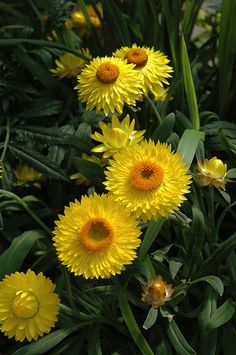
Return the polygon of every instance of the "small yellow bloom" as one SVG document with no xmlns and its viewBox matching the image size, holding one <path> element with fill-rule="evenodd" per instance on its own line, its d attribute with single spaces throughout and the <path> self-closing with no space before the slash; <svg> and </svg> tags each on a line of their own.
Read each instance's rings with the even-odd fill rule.
<svg viewBox="0 0 236 355">
<path fill-rule="evenodd" d="M 213 186 L 217 188 L 217 189 L 221 189 L 225 190 L 225 186 L 226 182 L 228 182 L 231 180 L 226 179 L 227 169 L 227 164 L 225 164 L 219 159 L 216 158 L 218 157 L 214 157 L 209 160 L 207 159 L 204 160 L 203 165 L 199 160 L 197 163 L 199 172 L 199 176 L 200 182 L 202 186 Z"/>
<path fill-rule="evenodd" d="M 106 56 L 101 58 L 97 57 L 90 62 L 78 77 L 78 85 L 74 88 L 79 91 L 79 97 L 82 102 L 86 102 L 86 109 L 91 110 L 95 108 L 97 112 L 103 109 L 106 116 L 111 112 L 114 113 L 115 111 L 121 114 L 125 103 L 134 106 L 136 105 L 136 100 L 139 100 L 142 96 L 142 84 L 140 75 L 134 69 L 134 64 L 127 64 L 126 61 L 119 58 L 109 57 Z"/>
<path fill-rule="evenodd" d="M 20 186 L 28 183 L 33 183 L 34 186 L 38 188 L 42 188 L 41 187 L 40 183 L 37 182 L 40 181 L 43 179 L 43 174 L 37 171 L 25 164 L 18 164 L 15 170 L 14 171 L 15 174 L 17 179 L 17 183 L 16 184 Z"/>
<path fill-rule="evenodd" d="M 66 25 L 67 28 L 70 29 L 74 27 L 77 28 L 77 27 L 82 28 L 85 30 L 83 33 L 85 33 L 87 29 L 88 27 L 88 22 L 84 14 L 81 10 L 76 10 L 71 13 L 71 17 L 67 20 Z M 92 5 L 86 5 L 86 9 L 91 23 L 95 28 L 99 28 L 101 27 L 101 23 Z M 103 17 L 103 9 L 101 3 L 100 3 L 96 5 L 97 9 L 102 17 Z"/>
<path fill-rule="evenodd" d="M 77 185 L 84 184 L 87 186 L 91 183 L 90 182 L 82 173 L 78 172 L 70 176 L 71 181 L 72 180 L 75 180 L 75 184 Z M 104 160 L 101 159 L 94 155 L 88 155 L 85 153 L 82 154 L 82 159 L 83 159 L 90 162 L 94 163 L 102 167 L 106 165 L 105 164 Z"/>
<path fill-rule="evenodd" d="M 174 289 L 173 289 L 171 284 L 168 284 L 164 282 L 162 276 L 158 276 L 150 280 L 144 285 L 142 287 L 143 290 L 141 300 L 145 303 L 152 306 L 153 308 L 157 308 L 162 305 L 166 302 L 170 300 L 173 293 L 174 293 Z"/>
<path fill-rule="evenodd" d="M 126 59 L 128 63 L 131 63 L 135 65 L 135 70 L 141 74 L 143 85 L 143 92 L 146 97 L 150 91 L 154 96 L 154 100 L 159 100 L 164 89 L 163 84 L 169 84 L 167 80 L 171 76 L 170 73 L 174 71 L 171 66 L 168 65 L 169 61 L 167 57 L 160 51 L 155 51 L 154 48 L 150 48 L 145 46 L 140 47 L 135 44 L 130 48 L 128 47 L 123 47 L 113 53 L 114 56 L 122 59 Z"/>
<path fill-rule="evenodd" d="M 37 275 L 29 269 L 26 274 L 22 272 L 15 272 L 15 273 L 5 277 L 0 283 L 0 330 L 9 338 L 15 337 L 15 341 L 23 341 L 25 338 L 29 341 L 36 340 L 44 335 L 44 333 L 49 333 L 52 327 L 54 327 L 57 320 L 57 315 L 59 312 L 59 298 L 57 294 L 53 292 L 55 288 L 55 284 L 52 283 L 50 279 L 45 277 L 41 272 Z"/>
<path fill-rule="evenodd" d="M 76 201 L 65 208 L 64 215 L 59 215 L 59 219 L 56 223 L 56 227 L 54 231 L 54 244 L 60 261 L 72 272 L 77 276 L 81 275 L 86 278 L 108 278 L 114 275 L 119 274 L 125 269 L 125 265 L 131 264 L 137 255 L 135 250 L 139 246 L 141 241 L 139 237 L 141 233 L 137 222 L 134 216 L 130 214 L 129 210 L 123 207 L 108 194 L 99 195 L 96 194 L 88 196 L 83 196 L 80 202 Z"/>
<path fill-rule="evenodd" d="M 63 78 L 68 77 L 66 78 L 76 77 L 86 65 L 86 62 L 81 58 L 71 53 L 65 53 L 57 59 L 55 61 L 56 66 L 57 64 L 57 69 L 50 69 L 51 72 L 56 76 L 57 76 L 62 79 Z M 89 59 L 92 59 L 92 56 L 91 56 L 88 48 L 84 49 L 84 48 L 81 49 L 76 51 L 79 53 L 85 56 Z"/>
<path fill-rule="evenodd" d="M 131 144 L 133 142 L 137 143 L 142 140 L 145 130 L 139 131 L 134 130 L 135 122 L 134 118 L 130 124 L 130 116 L 128 115 L 120 122 L 116 115 L 113 115 L 111 123 L 105 124 L 104 122 L 100 122 L 99 125 L 102 131 L 102 134 L 96 132 L 90 136 L 95 140 L 102 143 L 91 150 L 97 153 L 103 152 L 103 158 L 106 159 L 112 156 L 117 152 L 127 145 Z"/>
</svg>

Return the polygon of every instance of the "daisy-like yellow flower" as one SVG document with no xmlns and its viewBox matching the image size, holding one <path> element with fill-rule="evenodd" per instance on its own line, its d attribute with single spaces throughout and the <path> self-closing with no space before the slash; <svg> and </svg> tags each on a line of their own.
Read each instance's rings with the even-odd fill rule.
<svg viewBox="0 0 236 355">
<path fill-rule="evenodd" d="M 114 56 L 122 59 L 126 59 L 128 63 L 131 63 L 135 65 L 135 70 L 139 72 L 142 76 L 143 90 L 144 95 L 147 96 L 149 91 L 154 95 L 154 99 L 158 100 L 163 89 L 163 84 L 169 84 L 167 80 L 171 76 L 170 73 L 174 71 L 171 66 L 168 65 L 169 61 L 167 57 L 160 51 L 155 51 L 154 48 L 149 48 L 145 46 L 140 47 L 135 44 L 131 47 L 123 47 L 113 53 Z"/>
<path fill-rule="evenodd" d="M 108 278 L 115 274 L 119 274 L 125 269 L 124 265 L 130 264 L 136 256 L 136 249 L 140 244 L 140 231 L 135 217 L 130 215 L 129 210 L 124 208 L 110 196 L 104 194 L 100 196 L 96 194 L 87 197 L 83 196 L 80 204 L 77 200 L 65 208 L 64 215 L 59 216 L 60 220 L 55 222 L 57 226 L 54 231 L 54 244 L 60 261 L 72 272 L 76 275 L 81 275 L 86 278 Z"/>
<path fill-rule="evenodd" d="M 124 147 L 120 152 L 116 154 L 109 160 L 110 165 L 105 172 L 107 180 L 104 183 L 115 199 L 134 212 L 137 217 L 145 221 L 152 219 L 156 220 L 162 217 L 166 217 L 178 209 L 181 204 L 187 198 L 183 195 L 188 193 L 190 188 L 191 178 L 187 173 L 188 169 L 181 160 L 181 155 L 178 153 L 171 152 L 171 146 L 167 144 L 155 143 L 150 140 L 148 142 L 143 140 L 140 144 L 134 143 L 129 146 Z"/>
<path fill-rule="evenodd" d="M 57 64 L 57 69 L 50 69 L 51 72 L 56 76 L 57 76 L 62 79 L 63 78 L 68 77 L 66 78 L 76 77 L 86 65 L 86 62 L 81 58 L 71 53 L 65 53 L 57 59 L 55 61 L 56 66 Z M 85 56 L 89 59 L 92 59 L 92 56 L 91 56 L 88 48 L 83 48 L 79 50 L 76 51 L 79 53 Z"/>
<path fill-rule="evenodd" d="M 15 337 L 15 341 L 22 341 L 26 338 L 29 342 L 37 339 L 50 331 L 57 321 L 57 315 L 59 312 L 59 296 L 54 292 L 55 286 L 50 279 L 45 277 L 41 272 L 37 275 L 29 269 L 26 274 L 22 272 L 15 272 L 15 273 L 5 277 L 0 283 L 0 329 L 4 334 L 10 338 Z"/>
<path fill-rule="evenodd" d="M 227 168 L 227 164 L 224 164 L 221 160 L 216 157 L 214 157 L 209 160 L 207 159 L 204 160 L 203 165 L 199 160 L 197 163 L 199 172 L 199 176 L 200 182 L 202 186 L 213 186 L 217 188 L 217 189 L 221 189 L 225 190 L 225 184 L 231 180 L 227 179 L 226 180 Z"/>
<path fill-rule="evenodd" d="M 37 182 L 43 179 L 43 174 L 37 171 L 25 164 L 18 164 L 15 170 L 14 171 L 15 174 L 17 179 L 17 185 L 23 185 L 29 183 L 33 183 L 34 186 L 38 188 L 41 188 L 41 184 Z"/>
<path fill-rule="evenodd" d="M 82 34 L 86 33 L 86 31 L 88 27 L 88 22 L 84 14 L 81 10 L 76 10 L 71 13 L 70 17 L 66 22 L 66 24 L 65 24 L 68 29 L 75 28 L 73 27 L 78 28 L 77 27 L 83 30 Z M 95 28 L 99 28 L 101 27 L 101 23 L 92 5 L 86 5 L 86 10 L 88 14 L 91 23 Z M 103 16 L 103 9 L 101 3 L 97 3 L 96 7 L 102 18 Z"/>
<path fill-rule="evenodd" d="M 99 57 L 95 58 L 91 63 L 86 66 L 78 77 L 79 84 L 74 88 L 79 90 L 79 97 L 81 101 L 87 103 L 86 107 L 87 111 L 96 108 L 97 111 L 104 110 L 105 115 L 107 115 L 111 112 L 115 112 L 122 113 L 124 104 L 135 105 L 137 100 L 141 98 L 141 77 L 134 69 L 134 64 L 128 64 L 123 60 L 119 58 L 107 57 Z"/>
<path fill-rule="evenodd" d="M 130 124 L 130 116 L 128 115 L 120 122 L 117 116 L 113 114 L 111 123 L 105 124 L 104 122 L 100 122 L 99 125 L 102 131 L 102 134 L 96 132 L 93 134 L 91 134 L 91 138 L 97 141 L 102 143 L 91 150 L 97 153 L 103 152 L 103 158 L 106 159 L 112 156 L 117 152 L 127 145 L 133 142 L 138 142 L 142 140 L 145 130 L 139 131 L 134 130 L 135 122 L 134 118 Z"/>
<path fill-rule="evenodd" d="M 141 300 L 145 303 L 152 306 L 153 308 L 157 308 L 162 305 L 166 302 L 170 300 L 173 293 L 174 293 L 174 289 L 173 289 L 171 284 L 168 284 L 164 282 L 162 276 L 158 276 L 150 280 L 144 285 L 142 287 L 143 292 L 142 293 Z"/>
<path fill-rule="evenodd" d="M 75 184 L 77 185 L 84 184 L 87 186 L 91 183 L 90 182 L 82 173 L 78 172 L 70 176 L 71 181 L 72 180 L 75 180 Z M 82 154 L 82 159 L 96 164 L 102 167 L 106 165 L 105 164 L 104 160 L 101 159 L 94 155 L 88 155 L 85 153 Z"/>
</svg>

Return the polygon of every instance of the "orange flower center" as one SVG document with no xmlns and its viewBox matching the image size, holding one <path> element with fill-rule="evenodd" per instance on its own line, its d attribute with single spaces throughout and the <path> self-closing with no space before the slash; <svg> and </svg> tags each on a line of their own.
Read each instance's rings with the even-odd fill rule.
<svg viewBox="0 0 236 355">
<path fill-rule="evenodd" d="M 113 230 L 109 223 L 103 218 L 94 218 L 88 221 L 82 228 L 80 232 L 80 241 L 85 247 L 91 251 L 95 251 L 104 249 L 109 246 L 113 239 Z"/>
<path fill-rule="evenodd" d="M 131 182 L 135 188 L 136 187 L 139 190 L 148 191 L 152 190 L 155 188 L 160 186 L 163 180 L 164 174 L 164 172 L 161 166 L 160 166 L 156 163 L 143 160 L 145 161 L 138 162 L 134 167 L 131 173 Z"/>
<path fill-rule="evenodd" d="M 126 57 L 128 63 L 132 63 L 136 65 L 136 67 L 141 67 L 146 65 L 148 60 L 148 55 L 147 55 L 145 50 L 141 48 L 133 48 L 135 49 L 131 49 L 127 52 Z"/>
<path fill-rule="evenodd" d="M 16 296 L 13 302 L 12 307 L 13 313 L 19 318 L 21 318 L 26 319 L 31 318 L 38 312 L 39 304 L 37 299 L 31 292 L 23 291 L 16 291 Z"/>
<path fill-rule="evenodd" d="M 116 65 L 108 62 L 106 63 L 102 63 L 98 68 L 96 72 L 97 77 L 102 83 L 109 84 L 113 82 L 118 78 L 119 74 L 119 67 Z"/>
</svg>

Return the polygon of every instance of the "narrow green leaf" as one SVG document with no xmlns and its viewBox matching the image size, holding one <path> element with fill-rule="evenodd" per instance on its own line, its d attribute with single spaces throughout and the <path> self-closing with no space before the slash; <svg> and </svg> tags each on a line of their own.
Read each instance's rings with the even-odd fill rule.
<svg viewBox="0 0 236 355">
<path fill-rule="evenodd" d="M 184 83 L 185 91 L 189 109 L 190 114 L 190 118 L 192 122 L 193 128 L 195 130 L 199 130 L 200 128 L 200 122 L 198 110 L 197 101 L 195 91 L 192 74 L 189 59 L 184 37 L 182 34 L 181 41 L 181 60 L 182 68 Z"/>
<path fill-rule="evenodd" d="M 65 144 L 64 134 L 58 129 L 55 127 L 52 128 L 48 127 L 45 129 L 44 127 L 30 126 L 26 126 L 20 127 L 14 126 L 14 130 L 18 135 L 21 139 L 23 139 L 27 141 L 28 139 L 35 140 L 46 143 L 51 144 Z"/>
<path fill-rule="evenodd" d="M 156 309 L 152 307 L 151 307 L 149 311 L 145 321 L 143 325 L 143 328 L 146 330 L 153 326 L 153 325 L 156 321 L 158 314 L 158 309 Z"/>
<path fill-rule="evenodd" d="M 199 143 L 201 139 L 204 139 L 204 133 L 199 131 L 194 130 L 186 129 L 183 134 L 179 142 L 178 146 L 178 150 L 182 155 L 182 160 L 185 161 L 186 165 L 189 166 L 191 165 L 193 159 L 197 149 Z"/>
<path fill-rule="evenodd" d="M 45 238 L 45 234 L 40 230 L 30 230 L 32 231 L 27 231 L 15 238 L 10 246 L 5 252 L 1 254 L 0 259 L 0 280 L 6 275 L 8 275 L 16 271 L 20 270 L 25 258 L 29 252 L 32 247 L 38 239 Z"/>
<path fill-rule="evenodd" d="M 102 352 L 100 342 L 99 331 L 99 327 L 97 326 L 95 326 L 89 335 L 88 344 L 88 355 L 102 355 Z"/>
<path fill-rule="evenodd" d="M 22 347 L 13 353 L 12 355 L 41 355 L 52 349 L 53 347 L 59 343 L 70 334 L 76 330 L 76 328 L 74 327 L 70 329 L 63 329 L 57 330 L 47 335 L 35 342 Z"/>
<path fill-rule="evenodd" d="M 105 177 L 103 169 L 97 164 L 83 159 L 78 157 L 75 157 L 73 160 L 75 166 L 78 170 L 80 172 L 90 181 L 95 184 L 100 183 L 102 183 L 105 179 Z"/>
<path fill-rule="evenodd" d="M 206 326 L 206 329 L 210 331 L 210 330 L 215 329 L 223 325 L 229 321 L 233 316 L 235 312 L 235 304 L 229 299 L 225 301 L 224 304 L 219 307 L 211 317 L 208 322 Z"/>
<path fill-rule="evenodd" d="M 201 282 L 206 282 L 211 285 L 220 296 L 222 296 L 224 291 L 224 286 L 220 278 L 219 277 L 210 275 L 211 276 L 206 276 L 198 279 L 191 282 L 192 285 Z"/>
<path fill-rule="evenodd" d="M 12 153 L 17 157 L 36 170 L 55 179 L 61 179 L 59 180 L 69 181 L 66 175 L 63 170 L 60 169 L 55 163 L 51 161 L 45 156 L 35 151 L 26 149 L 22 146 L 9 144 L 9 148 Z"/>
<path fill-rule="evenodd" d="M 175 321 L 173 319 L 167 326 L 167 333 L 170 341 L 172 345 L 178 354 L 183 355 L 197 354 L 196 353 L 196 352 L 189 344 L 184 337 Z"/>
<path fill-rule="evenodd" d="M 134 341 L 139 348 L 142 354 L 145 355 L 154 355 L 153 351 L 152 350 L 141 332 L 134 317 L 133 313 L 130 307 L 124 290 L 122 289 L 121 288 L 119 299 L 119 303 L 122 315 L 126 325 Z"/>
<path fill-rule="evenodd" d="M 150 221 L 148 225 L 148 227 L 144 236 L 144 237 L 143 241 L 139 250 L 139 258 L 141 258 L 141 259 L 145 256 L 152 244 L 156 238 L 161 228 L 165 221 L 165 219 L 164 218 L 157 221 Z"/>
<path fill-rule="evenodd" d="M 226 178 L 233 179 L 235 179 L 236 177 L 236 168 L 234 168 L 229 170 L 228 169 Z"/>
<path fill-rule="evenodd" d="M 156 129 L 153 134 L 151 138 L 156 142 L 159 140 L 161 142 L 165 142 L 172 132 L 173 127 L 175 123 L 175 117 L 174 113 L 171 113 L 167 115 Z"/>
<path fill-rule="evenodd" d="M 215 266 L 220 264 L 223 260 L 225 260 L 230 253 L 236 248 L 236 233 L 234 233 L 234 234 L 219 245 L 218 247 L 212 254 L 203 264 L 198 273 L 198 276 L 204 275 L 210 273 L 214 270 Z"/>
<path fill-rule="evenodd" d="M 232 355 L 232 350 L 234 353 L 234 349 L 236 349 L 236 332 L 234 328 L 233 328 L 231 324 L 227 324 L 223 329 L 223 354 L 226 355 Z"/>
<path fill-rule="evenodd" d="M 183 264 L 182 262 L 172 259 L 171 261 L 170 259 L 169 266 L 170 272 L 173 279 L 174 279 L 177 274 L 179 270 Z"/>
<path fill-rule="evenodd" d="M 184 5 L 183 18 L 182 22 L 183 26 L 183 32 L 186 39 L 187 37 L 187 43 L 189 39 L 190 39 L 194 25 L 196 24 L 196 20 L 198 13 L 199 10 L 204 0 L 194 0 L 196 1 L 189 0 L 185 0 Z"/>
</svg>

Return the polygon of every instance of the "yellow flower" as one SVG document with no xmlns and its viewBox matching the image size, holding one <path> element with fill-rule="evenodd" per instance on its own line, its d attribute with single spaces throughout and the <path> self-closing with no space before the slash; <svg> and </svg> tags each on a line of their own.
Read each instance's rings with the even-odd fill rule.
<svg viewBox="0 0 236 355">
<path fill-rule="evenodd" d="M 88 22 L 84 14 L 81 10 L 76 10 L 71 13 L 71 17 L 66 22 L 66 27 L 69 29 L 76 27 L 87 29 L 88 25 Z M 91 23 L 95 28 L 99 28 L 101 27 L 101 23 L 92 5 L 86 5 L 86 10 L 88 14 Z M 103 16 L 103 9 L 101 3 L 98 3 L 96 6 L 101 16 L 102 18 Z"/>
<path fill-rule="evenodd" d="M 17 185 L 23 185 L 29 183 L 33 183 L 34 186 L 38 188 L 41 188 L 41 185 L 37 182 L 34 181 L 39 181 L 43 179 L 43 174 L 37 171 L 25 164 L 18 164 L 15 170 L 14 171 L 15 174 L 17 179 Z"/>
<path fill-rule="evenodd" d="M 133 64 L 128 64 L 119 58 L 105 57 L 101 58 L 97 56 L 90 64 L 86 66 L 78 77 L 79 84 L 74 88 L 79 90 L 79 97 L 81 101 L 87 103 L 86 107 L 87 111 L 96 108 L 97 111 L 104 110 L 105 115 L 107 115 L 111 112 L 115 112 L 122 113 L 124 104 L 135 105 L 137 100 L 141 98 L 141 79 L 137 72 L 133 70 L 134 66 Z"/>
<path fill-rule="evenodd" d="M 59 298 L 57 294 L 53 293 L 55 286 L 50 279 L 45 277 L 41 272 L 37 275 L 29 269 L 26 274 L 22 272 L 15 272 L 15 273 L 5 277 L 0 283 L 0 329 L 4 334 L 10 338 L 15 337 L 15 341 L 23 341 L 26 337 L 29 342 L 33 339 L 36 340 L 45 334 L 43 333 L 49 333 L 52 327 L 54 327 L 57 320 L 57 315 L 59 312 Z"/>
<path fill-rule="evenodd" d="M 78 185 L 82 184 L 84 183 L 87 187 L 90 183 L 90 182 L 82 173 L 78 172 L 70 176 L 71 181 L 72 180 L 75 180 L 75 184 Z M 101 159 L 94 155 L 87 155 L 86 153 L 82 153 L 82 159 L 83 159 L 90 162 L 94 163 L 102 167 L 105 166 L 105 162 Z"/>
<path fill-rule="evenodd" d="M 104 184 L 108 190 L 112 193 L 115 199 L 130 209 L 137 217 L 146 221 L 152 219 L 156 220 L 162 217 L 165 217 L 177 210 L 183 201 L 186 200 L 185 194 L 189 192 L 189 185 L 191 181 L 190 175 L 187 175 L 188 169 L 181 160 L 181 155 L 178 153 L 171 152 L 171 146 L 166 144 L 161 144 L 159 141 L 156 145 L 152 140 L 147 141 L 143 141 L 139 144 L 135 143 L 125 147 L 110 160 L 110 165 L 105 172 L 107 180 Z"/>
<path fill-rule="evenodd" d="M 56 66 L 57 64 L 57 69 L 50 69 L 51 72 L 56 76 L 57 76 L 62 79 L 63 78 L 68 77 L 66 78 L 76 77 L 81 71 L 85 66 L 86 62 L 81 58 L 77 56 L 70 53 L 65 53 L 57 59 L 55 61 Z M 84 48 L 81 49 L 76 51 L 79 53 L 85 56 L 89 59 L 92 59 L 88 48 L 84 49 Z"/>
<path fill-rule="evenodd" d="M 101 121 L 99 125 L 102 131 L 102 134 L 96 132 L 90 136 L 95 140 L 102 143 L 91 150 L 97 153 L 103 152 L 103 158 L 106 159 L 113 155 L 127 145 L 131 144 L 133 142 L 139 142 L 144 137 L 142 137 L 146 130 L 140 131 L 134 130 L 135 122 L 134 118 L 130 124 L 130 119 L 129 114 L 120 122 L 116 115 L 113 115 L 111 123 L 106 124 Z"/>
<path fill-rule="evenodd" d="M 227 165 L 223 163 L 220 159 L 217 159 L 217 157 L 214 157 L 209 160 L 207 159 L 204 160 L 203 165 L 199 160 L 197 163 L 199 172 L 199 176 L 200 182 L 202 186 L 213 186 L 217 188 L 217 189 L 221 189 L 225 190 L 225 184 L 231 180 L 227 179 L 226 180 L 227 169 Z"/>
<path fill-rule="evenodd" d="M 100 196 L 96 194 L 87 197 L 83 196 L 80 204 L 77 200 L 65 208 L 64 215 L 59 216 L 60 220 L 55 222 L 57 226 L 54 231 L 54 240 L 59 260 L 72 272 L 76 275 L 82 275 L 86 278 L 108 278 L 112 275 L 119 274 L 125 269 L 124 265 L 130 264 L 137 255 L 135 249 L 140 245 L 140 231 L 134 216 L 130 215 L 129 210 L 125 209 L 110 196 L 104 194 Z"/>
<path fill-rule="evenodd" d="M 171 77 L 170 73 L 174 70 L 167 64 L 170 62 L 164 54 L 160 51 L 155 51 L 154 48 L 149 48 L 144 46 L 140 47 L 135 44 L 131 48 L 127 47 L 123 47 L 112 54 L 115 56 L 122 59 L 126 59 L 128 63 L 131 63 L 135 65 L 135 70 L 141 73 L 143 84 L 143 91 L 145 96 L 148 96 L 149 91 L 154 95 L 154 99 L 158 99 L 163 88 L 163 84 L 169 84 L 167 78 Z"/>
<path fill-rule="evenodd" d="M 170 300 L 172 295 L 174 291 L 171 284 L 168 284 L 164 282 L 162 276 L 158 276 L 150 280 L 144 285 L 142 287 L 143 290 L 141 300 L 145 303 L 152 306 L 153 308 L 157 308 L 162 305 L 166 302 Z"/>
</svg>

